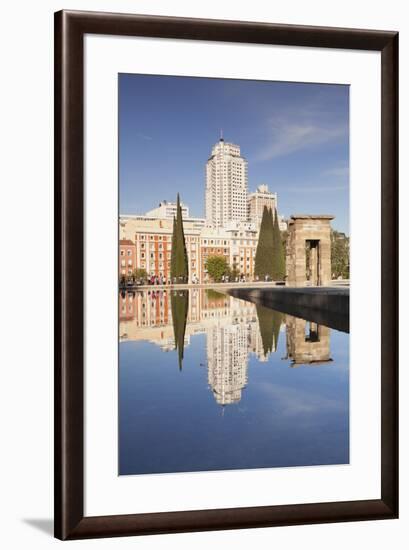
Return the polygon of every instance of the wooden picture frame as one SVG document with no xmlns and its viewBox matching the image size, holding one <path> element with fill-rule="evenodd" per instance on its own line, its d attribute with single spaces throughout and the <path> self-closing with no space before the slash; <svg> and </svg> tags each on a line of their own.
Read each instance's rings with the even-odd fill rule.
<svg viewBox="0 0 409 550">
<path fill-rule="evenodd" d="M 105 13 L 62 11 L 55 14 L 55 536 L 61 539 L 70 539 L 290 525 L 392 518 L 398 517 L 398 209 L 398 36 L 397 32 L 285 25 L 247 22 L 193 19 Z M 381 55 L 381 184 L 382 202 L 381 225 L 382 262 L 381 271 L 382 337 L 381 360 L 381 499 L 356 501 L 155 513 L 93 517 L 84 517 L 84 226 L 84 137 L 83 124 L 84 94 L 84 34 L 97 34 L 214 41 L 379 51 Z"/>
</svg>

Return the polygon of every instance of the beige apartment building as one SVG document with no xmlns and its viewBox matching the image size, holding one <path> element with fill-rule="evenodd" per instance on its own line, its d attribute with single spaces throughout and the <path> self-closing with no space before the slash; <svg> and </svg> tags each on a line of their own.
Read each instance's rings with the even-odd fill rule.
<svg viewBox="0 0 409 550">
<path fill-rule="evenodd" d="M 274 215 L 275 209 L 278 209 L 277 200 L 277 193 L 270 192 L 267 184 L 262 184 L 257 187 L 256 191 L 248 195 L 247 211 L 249 220 L 256 224 L 257 228 L 259 228 L 261 223 L 264 207 L 271 209 Z"/>
<path fill-rule="evenodd" d="M 173 219 L 177 214 L 177 203 L 170 201 L 164 200 L 159 203 L 158 207 L 146 212 L 146 217 L 162 218 Z M 190 217 L 189 212 L 189 207 L 182 202 L 180 204 L 183 219 Z"/>
<path fill-rule="evenodd" d="M 262 184 L 257 187 L 256 191 L 248 194 L 247 209 L 248 220 L 254 223 L 258 229 L 260 228 L 264 207 L 272 210 L 273 216 L 276 209 L 278 213 L 278 200 L 277 193 L 269 191 L 268 184 Z M 281 231 L 287 231 L 287 223 L 284 219 L 284 217 L 278 214 L 279 227 Z"/>
</svg>

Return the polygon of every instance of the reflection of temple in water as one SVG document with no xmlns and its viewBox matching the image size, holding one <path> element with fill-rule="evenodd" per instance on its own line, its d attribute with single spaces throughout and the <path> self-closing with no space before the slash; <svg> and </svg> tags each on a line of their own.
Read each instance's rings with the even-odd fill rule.
<svg viewBox="0 0 409 550">
<path fill-rule="evenodd" d="M 287 352 L 288 358 L 292 360 L 292 366 L 297 366 L 303 364 L 317 365 L 330 362 L 332 361 L 330 354 L 330 330 L 328 327 L 304 320 L 296 317 L 286 316 L 286 326 Z"/>
<path fill-rule="evenodd" d="M 250 353 L 254 354 L 261 363 L 267 361 L 270 354 L 276 351 L 282 325 L 285 319 L 287 338 L 287 355 L 292 361 L 292 366 L 303 364 L 318 364 L 331 361 L 330 354 L 330 329 L 262 307 L 229 296 L 212 290 L 196 289 L 190 290 L 188 300 L 179 295 L 177 306 L 174 294 L 172 307 L 172 290 L 147 290 L 123 293 L 119 295 L 120 341 L 134 340 L 149 341 L 161 347 L 164 352 L 177 349 L 179 357 L 179 367 L 182 368 L 183 350 L 189 345 L 191 335 L 206 334 L 207 340 L 207 355 L 208 383 L 218 404 L 225 405 L 239 402 L 248 378 L 248 362 Z M 179 310 L 178 319 L 173 324 L 172 317 Z M 176 291 L 180 294 L 186 291 Z"/>
</svg>

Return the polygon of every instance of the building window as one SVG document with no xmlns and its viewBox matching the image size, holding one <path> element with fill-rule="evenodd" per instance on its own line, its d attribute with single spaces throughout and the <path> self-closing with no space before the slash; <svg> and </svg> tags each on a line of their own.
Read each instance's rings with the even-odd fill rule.
<svg viewBox="0 0 409 550">
<path fill-rule="evenodd" d="M 124 256 L 125 253 L 124 250 L 121 250 L 120 253 L 121 256 Z"/>
</svg>

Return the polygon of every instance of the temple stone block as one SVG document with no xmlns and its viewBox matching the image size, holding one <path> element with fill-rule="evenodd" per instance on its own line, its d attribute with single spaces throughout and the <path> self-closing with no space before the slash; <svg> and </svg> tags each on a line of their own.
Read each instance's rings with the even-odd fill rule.
<svg viewBox="0 0 409 550">
<path fill-rule="evenodd" d="M 286 257 L 286 285 L 291 286 L 299 287 L 306 286 L 324 286 L 331 281 L 331 227 L 330 223 L 334 216 L 330 215 L 293 215 L 289 221 Z"/>
</svg>

